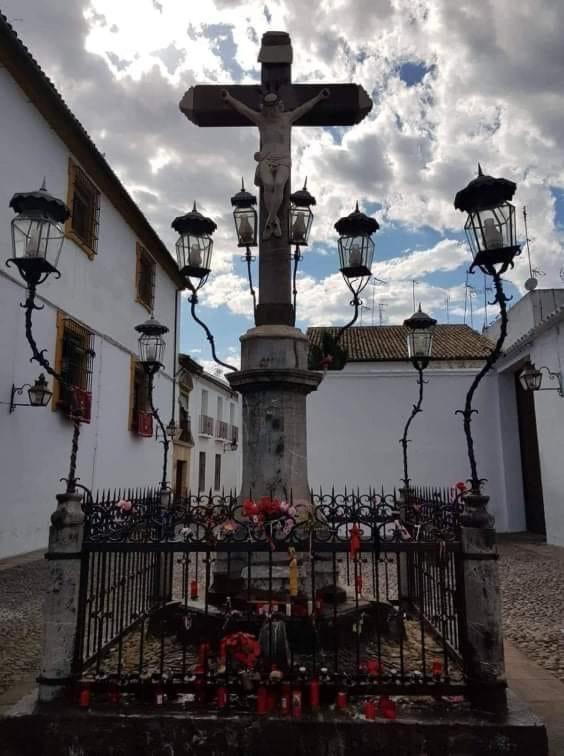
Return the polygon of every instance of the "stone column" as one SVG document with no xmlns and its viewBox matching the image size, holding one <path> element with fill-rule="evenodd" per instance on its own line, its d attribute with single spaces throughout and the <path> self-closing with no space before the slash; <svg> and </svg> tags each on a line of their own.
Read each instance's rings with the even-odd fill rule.
<svg viewBox="0 0 564 756">
<path fill-rule="evenodd" d="M 71 675 L 78 632 L 78 607 L 84 515 L 81 507 L 82 495 L 74 493 L 57 494 L 58 505 L 51 518 L 47 556 L 49 560 L 49 584 L 44 605 L 43 633 L 39 682 L 39 702 L 51 701 L 61 696 Z"/>
<path fill-rule="evenodd" d="M 291 494 L 294 505 L 309 505 L 311 500 L 307 471 L 306 396 L 316 389 L 322 379 L 322 374 L 307 369 L 309 343 L 304 334 L 296 328 L 284 325 L 263 325 L 251 329 L 241 337 L 242 370 L 226 376 L 232 387 L 242 394 L 242 456 L 243 462 L 241 500 L 251 497 L 272 496 L 287 501 Z M 227 577 L 227 557 L 218 553 L 214 568 L 214 590 L 218 593 L 236 592 L 245 582 L 247 564 L 246 557 L 231 555 L 229 575 Z M 273 590 L 288 590 L 288 554 L 279 552 L 274 555 Z M 252 577 L 256 587 L 264 587 L 268 572 L 268 556 L 254 554 L 252 562 Z M 300 587 L 305 590 L 310 576 L 306 563 L 300 565 Z M 320 573 L 318 588 L 327 582 Z M 321 574 L 323 566 L 318 565 Z"/>
<path fill-rule="evenodd" d="M 476 494 L 470 494 L 464 497 L 465 509 L 461 531 L 464 623 L 463 639 L 463 654 L 470 699 L 479 707 L 494 711 L 503 711 L 506 706 L 506 688 L 499 580 L 494 520 L 487 510 L 489 497 Z"/>
</svg>

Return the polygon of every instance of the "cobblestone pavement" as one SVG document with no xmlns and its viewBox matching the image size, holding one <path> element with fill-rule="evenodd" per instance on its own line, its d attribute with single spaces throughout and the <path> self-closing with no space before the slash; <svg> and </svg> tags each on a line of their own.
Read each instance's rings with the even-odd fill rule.
<svg viewBox="0 0 564 756">
<path fill-rule="evenodd" d="M 41 624 L 40 620 L 44 594 L 47 584 L 47 561 L 42 557 L 30 562 L 0 570 L 0 695 L 13 685 L 29 680 L 31 685 L 38 672 Z"/>
<path fill-rule="evenodd" d="M 564 548 L 538 543 L 526 543 L 515 541 L 502 541 L 499 545 L 503 616 L 505 637 L 512 641 L 529 659 L 535 662 L 564 682 Z"/>
<path fill-rule="evenodd" d="M 514 541 L 499 544 L 504 626 L 505 635 L 532 660 L 564 681 L 564 608 L 564 548 Z M 43 597 L 47 582 L 47 561 L 41 558 L 21 565 L 5 568 L 0 567 L 0 695 L 10 687 L 27 679 L 31 686 L 38 671 L 40 635 L 40 620 Z"/>
</svg>

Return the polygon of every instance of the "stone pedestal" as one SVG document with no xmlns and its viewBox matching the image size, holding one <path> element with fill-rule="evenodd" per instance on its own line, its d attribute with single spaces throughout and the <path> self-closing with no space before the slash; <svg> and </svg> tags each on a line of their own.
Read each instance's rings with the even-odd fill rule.
<svg viewBox="0 0 564 756">
<path fill-rule="evenodd" d="M 461 530 L 461 542 L 463 563 L 464 599 L 464 633 L 463 653 L 470 698 L 480 707 L 496 711 L 503 710 L 506 705 L 506 688 L 500 594 L 496 543 L 492 517 L 487 511 L 488 497 L 472 494 L 465 497 L 465 513 Z"/>
<path fill-rule="evenodd" d="M 292 493 L 294 503 L 309 502 L 310 496 L 307 473 L 306 410 L 306 396 L 317 388 L 322 378 L 321 374 L 307 369 L 309 343 L 302 332 L 292 327 L 267 325 L 254 328 L 241 337 L 241 371 L 227 374 L 232 388 L 242 393 L 242 443 L 243 469 L 241 495 L 246 498 L 251 494 L 256 498 L 265 495 L 288 499 Z"/>
<path fill-rule="evenodd" d="M 82 495 L 65 493 L 57 495 L 58 506 L 51 518 L 51 523 L 47 556 L 49 560 L 49 585 L 45 599 L 40 673 L 39 680 L 39 701 L 47 702 L 60 697 L 71 674 L 78 628 L 78 604 L 81 563 L 80 556 L 82 545 L 84 516 L 81 506 Z"/>
<path fill-rule="evenodd" d="M 251 329 L 241 337 L 241 370 L 227 375 L 231 387 L 242 394 L 242 454 L 243 462 L 241 499 L 269 496 L 288 501 L 292 499 L 294 505 L 310 505 L 310 493 L 307 473 L 306 396 L 320 384 L 323 375 L 307 369 L 309 343 L 304 334 L 296 328 L 283 325 L 263 325 Z M 277 571 L 277 587 L 288 583 L 288 554 L 275 552 L 272 559 Z M 246 556 L 237 559 L 232 553 L 230 575 L 236 579 L 247 565 Z M 252 563 L 252 574 L 256 565 L 260 572 L 257 578 L 262 586 L 266 567 L 264 554 L 255 554 Z M 215 574 L 225 574 L 227 570 L 227 557 L 218 553 L 215 564 Z M 305 587 L 308 583 L 308 576 L 302 571 L 300 583 Z M 281 576 L 286 571 L 285 581 Z"/>
</svg>

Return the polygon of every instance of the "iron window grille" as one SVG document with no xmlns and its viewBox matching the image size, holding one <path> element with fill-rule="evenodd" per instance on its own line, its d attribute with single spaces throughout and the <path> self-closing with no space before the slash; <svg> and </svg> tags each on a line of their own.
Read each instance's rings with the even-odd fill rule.
<svg viewBox="0 0 564 756">
<path fill-rule="evenodd" d="M 239 439 L 239 430 L 237 426 L 235 425 L 231 425 L 230 428 L 230 438 L 233 444 L 237 444 Z"/>
<path fill-rule="evenodd" d="M 137 300 L 150 310 L 153 310 L 156 273 L 156 263 L 144 247 L 137 245 L 137 273 L 136 280 Z"/>
<path fill-rule="evenodd" d="M 214 490 L 219 491 L 221 487 L 221 454 L 215 454 L 214 481 Z"/>
<path fill-rule="evenodd" d="M 188 397 L 181 393 L 179 399 L 179 421 L 180 435 L 177 441 L 193 445 L 194 442 L 191 430 L 191 419 L 189 414 Z"/>
<path fill-rule="evenodd" d="M 214 419 L 208 415 L 202 414 L 200 417 L 200 424 L 199 431 L 200 435 L 209 436 L 213 436 L 214 430 Z"/>
<path fill-rule="evenodd" d="M 71 163 L 71 203 L 71 217 L 69 223 L 69 228 L 84 245 L 94 253 L 97 252 L 99 229 L 100 193 L 93 183 L 78 165 Z"/>
<path fill-rule="evenodd" d="M 142 365 L 139 361 L 135 361 L 133 374 L 132 397 L 132 411 L 130 429 L 138 435 L 144 437 L 152 437 L 153 431 L 152 415 L 149 398 L 149 378 Z"/>
<path fill-rule="evenodd" d="M 228 423 L 224 421 L 217 421 L 216 426 L 216 438 L 223 440 L 228 438 Z"/>
<path fill-rule="evenodd" d="M 62 379 L 57 405 L 69 416 L 73 415 L 78 402 L 81 408 L 81 422 L 90 422 L 91 414 L 93 360 L 95 355 L 94 348 L 94 335 L 83 326 L 69 318 L 63 318 L 60 371 Z"/>
</svg>

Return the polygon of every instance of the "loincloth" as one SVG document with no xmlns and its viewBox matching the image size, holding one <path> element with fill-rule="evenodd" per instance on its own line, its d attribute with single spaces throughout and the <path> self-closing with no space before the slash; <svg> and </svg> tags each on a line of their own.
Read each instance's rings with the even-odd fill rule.
<svg viewBox="0 0 564 756">
<path fill-rule="evenodd" d="M 260 169 L 262 165 L 266 165 L 274 173 L 278 168 L 283 167 L 291 168 L 291 159 L 290 155 L 283 153 L 278 153 L 273 151 L 265 152 L 259 151 L 254 154 L 254 157 L 258 164 L 256 169 L 254 182 L 256 186 L 260 186 Z"/>
</svg>

